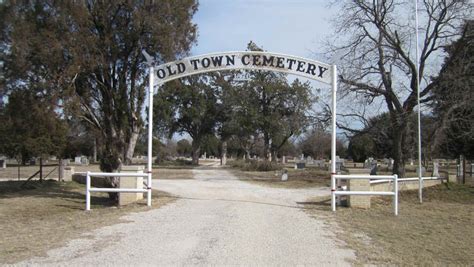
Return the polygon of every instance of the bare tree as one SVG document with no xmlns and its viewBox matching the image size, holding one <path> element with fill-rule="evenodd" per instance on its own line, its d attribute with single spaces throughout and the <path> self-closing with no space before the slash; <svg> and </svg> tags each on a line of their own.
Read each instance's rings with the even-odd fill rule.
<svg viewBox="0 0 474 267">
<path fill-rule="evenodd" d="M 442 52 L 441 48 L 458 35 L 457 28 L 465 17 L 469 4 L 465 1 L 433 0 L 424 0 L 419 14 L 421 18 L 420 37 L 421 35 L 419 62 L 416 62 L 415 49 L 414 7 L 411 1 L 387 0 L 371 1 L 353 0 L 342 5 L 336 24 L 336 36 L 329 45 L 330 51 L 340 56 L 339 65 L 342 73 L 339 77 L 342 89 L 341 96 L 348 98 L 362 100 L 364 104 L 374 107 L 381 105 L 389 112 L 393 139 L 392 156 L 394 160 L 393 172 L 403 177 L 405 173 L 404 165 L 406 158 L 404 149 L 407 138 L 407 130 L 409 126 L 409 118 L 417 104 L 417 74 L 420 80 L 420 104 L 432 101 L 431 92 L 435 84 L 429 80 L 429 75 L 434 75 L 439 69 L 436 63 Z M 366 121 L 366 113 L 367 107 L 363 107 L 364 113 L 345 114 L 346 117 L 352 117 L 350 121 L 359 120 Z M 342 129 L 349 130 L 354 130 L 354 123 L 337 125 Z M 417 63 L 419 67 L 419 73 L 417 69 Z"/>
</svg>

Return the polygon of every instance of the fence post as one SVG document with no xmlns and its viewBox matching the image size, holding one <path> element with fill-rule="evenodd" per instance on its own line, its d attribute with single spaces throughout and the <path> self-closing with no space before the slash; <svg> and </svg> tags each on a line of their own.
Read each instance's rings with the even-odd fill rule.
<svg viewBox="0 0 474 267">
<path fill-rule="evenodd" d="M 396 173 L 394 176 L 394 194 L 395 192 L 394 199 L 394 211 L 396 216 L 398 216 L 398 176 Z"/>
<path fill-rule="evenodd" d="M 151 206 L 151 198 L 152 186 L 151 182 L 152 184 L 152 173 L 150 172 L 148 172 L 147 183 L 147 206 Z"/>
<path fill-rule="evenodd" d="M 335 192 L 336 188 L 335 183 L 336 185 L 335 178 L 335 174 L 331 174 L 331 203 L 332 211 L 335 212 L 336 210 L 336 205 Z"/>
<path fill-rule="evenodd" d="M 58 182 L 63 181 L 64 171 L 63 161 L 61 157 L 58 162 Z"/>
<path fill-rule="evenodd" d="M 43 160 L 41 156 L 40 159 L 40 181 L 42 184 L 43 178 L 43 171 L 42 173 L 43 167 Z"/>
<path fill-rule="evenodd" d="M 86 211 L 90 211 L 90 188 L 91 184 L 90 171 L 87 171 L 86 178 Z"/>
</svg>

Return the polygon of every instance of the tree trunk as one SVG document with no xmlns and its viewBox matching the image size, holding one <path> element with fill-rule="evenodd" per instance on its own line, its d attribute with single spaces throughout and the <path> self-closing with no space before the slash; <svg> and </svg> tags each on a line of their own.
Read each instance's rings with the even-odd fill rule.
<svg viewBox="0 0 474 267">
<path fill-rule="evenodd" d="M 221 163 L 221 165 L 225 166 L 227 161 L 227 142 L 225 141 L 223 141 L 221 146 L 222 146 Z"/>
<path fill-rule="evenodd" d="M 129 141 L 127 145 L 127 150 L 125 156 L 125 164 L 130 165 L 128 164 L 132 164 L 132 161 L 134 152 L 139 135 L 139 131 L 133 131 L 131 134 Z"/>
<path fill-rule="evenodd" d="M 102 156 L 100 160 L 100 167 L 101 171 L 106 172 L 116 172 L 120 167 L 122 163 L 122 158 L 124 154 L 122 142 L 117 136 L 117 132 L 110 126 L 109 131 L 103 132 L 103 136 L 109 134 L 110 136 L 104 138 L 105 144 L 105 148 L 102 153 Z M 105 180 L 107 186 L 111 188 L 117 188 L 119 185 L 119 177 L 106 177 Z M 118 202 L 118 193 L 111 192 L 107 194 L 109 194 L 109 198 L 117 202 Z"/>
<path fill-rule="evenodd" d="M 200 149 L 200 141 L 198 140 L 193 139 L 192 146 L 192 165 L 199 165 Z"/>
<path fill-rule="evenodd" d="M 401 178 L 405 177 L 405 168 L 404 145 L 405 137 L 407 130 L 407 124 L 408 126 L 407 116 L 401 116 L 403 115 L 398 116 L 394 114 L 390 116 L 396 117 L 392 119 L 393 142 L 392 155 L 394 162 L 392 172 L 397 175 Z"/>
<path fill-rule="evenodd" d="M 97 138 L 94 139 L 93 154 L 93 163 L 96 163 L 97 161 Z"/>
<path fill-rule="evenodd" d="M 250 145 L 247 143 L 246 143 L 244 148 L 245 152 L 244 159 L 246 160 L 250 160 Z"/>
<path fill-rule="evenodd" d="M 277 161 L 277 153 L 275 149 L 272 149 L 271 156 L 271 161 L 276 163 Z"/>
<path fill-rule="evenodd" d="M 265 160 L 268 161 L 271 156 L 270 147 L 270 139 L 268 133 L 264 133 L 264 148 L 263 155 Z"/>
</svg>

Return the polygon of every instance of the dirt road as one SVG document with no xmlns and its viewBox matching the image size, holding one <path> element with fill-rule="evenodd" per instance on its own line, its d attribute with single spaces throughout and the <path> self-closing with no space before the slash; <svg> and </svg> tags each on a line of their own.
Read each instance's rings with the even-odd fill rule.
<svg viewBox="0 0 474 267">
<path fill-rule="evenodd" d="M 160 209 L 130 215 L 125 218 L 131 222 L 98 229 L 82 239 L 70 241 L 66 247 L 49 251 L 47 258 L 35 258 L 20 264 L 77 265 L 235 265 L 319 265 L 349 265 L 348 260 L 355 258 L 353 251 L 341 248 L 335 236 L 322 221 L 310 217 L 303 211 L 298 203 L 311 196 L 327 194 L 328 189 L 284 189 L 264 187 L 240 181 L 228 171 L 217 169 L 193 169 L 194 180 L 154 180 L 154 188 L 169 192 L 179 197 L 176 202 Z"/>
</svg>

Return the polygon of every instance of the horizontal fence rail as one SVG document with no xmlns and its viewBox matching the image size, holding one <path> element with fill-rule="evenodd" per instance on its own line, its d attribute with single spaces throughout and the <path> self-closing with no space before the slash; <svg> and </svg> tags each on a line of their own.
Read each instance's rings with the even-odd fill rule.
<svg viewBox="0 0 474 267">
<path fill-rule="evenodd" d="M 419 178 L 417 177 L 414 177 L 410 178 L 400 178 L 399 177 L 398 182 L 411 181 L 419 181 Z M 390 182 L 393 180 L 389 179 L 382 179 L 378 180 L 370 181 L 370 184 L 376 184 L 381 183 Z M 422 177 L 422 180 L 439 180 L 444 178 L 436 177 Z"/>
<path fill-rule="evenodd" d="M 336 196 L 341 195 L 372 195 L 389 196 L 393 196 L 393 201 L 394 213 L 397 217 L 398 213 L 398 177 L 395 173 L 395 175 L 344 175 L 332 174 L 331 177 L 331 203 L 332 211 L 336 212 Z M 382 180 L 385 182 L 388 181 L 393 181 L 393 191 L 336 191 L 336 179 L 345 179 L 347 180 L 356 179 Z"/>
<path fill-rule="evenodd" d="M 91 192 L 105 192 L 128 193 L 147 193 L 147 205 L 151 207 L 151 186 L 149 183 L 151 180 L 151 173 L 114 173 L 90 172 L 80 173 L 82 174 L 86 174 L 86 211 L 90 211 Z M 147 187 L 142 189 L 134 188 L 91 188 L 91 177 L 141 177 L 148 178 L 148 182 Z"/>
</svg>

